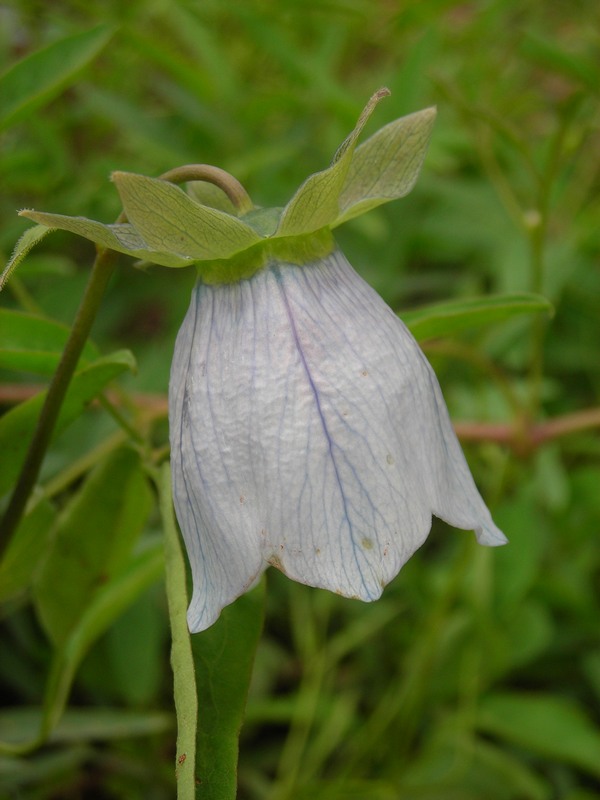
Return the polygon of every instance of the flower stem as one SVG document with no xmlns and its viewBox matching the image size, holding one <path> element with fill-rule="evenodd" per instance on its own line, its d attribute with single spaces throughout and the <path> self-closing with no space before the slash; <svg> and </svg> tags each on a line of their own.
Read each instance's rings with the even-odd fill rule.
<svg viewBox="0 0 600 800">
<path fill-rule="evenodd" d="M 174 168 L 162 174 L 160 179 L 176 183 L 182 183 L 192 181 L 202 181 L 214 184 L 222 190 L 241 214 L 246 213 L 254 208 L 252 201 L 241 183 L 226 171 L 215 166 L 203 164 L 191 164 Z"/>
<path fill-rule="evenodd" d="M 0 557 L 6 549 L 14 532 L 20 521 L 39 474 L 42 462 L 53 433 L 60 409 L 83 348 L 88 337 L 106 288 L 112 275 L 117 254 L 108 250 L 100 250 L 95 261 L 68 340 L 56 371 L 51 382 L 23 465 L 8 506 L 0 525 Z"/>
<path fill-rule="evenodd" d="M 159 495 L 159 502 L 165 535 L 165 555 L 166 589 L 172 640 L 171 655 L 174 683 L 174 698 L 177 720 L 176 770 L 177 786 L 177 800 L 193 800 L 196 796 L 196 736 L 198 705 L 194 665 L 190 636 L 186 622 L 187 596 L 185 562 L 174 517 L 171 492 L 171 478 L 169 464 L 165 463 L 153 476 Z"/>
</svg>

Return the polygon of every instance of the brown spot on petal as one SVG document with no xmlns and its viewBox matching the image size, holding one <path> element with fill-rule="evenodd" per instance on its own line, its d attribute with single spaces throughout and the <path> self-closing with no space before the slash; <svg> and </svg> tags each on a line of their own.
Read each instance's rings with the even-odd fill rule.
<svg viewBox="0 0 600 800">
<path fill-rule="evenodd" d="M 270 565 L 283 572 L 284 572 L 283 565 L 279 557 L 273 554 L 267 560 Z"/>
<path fill-rule="evenodd" d="M 366 550 L 370 550 L 373 549 L 373 542 L 371 539 L 367 538 L 363 538 L 361 542 L 362 547 Z"/>
</svg>

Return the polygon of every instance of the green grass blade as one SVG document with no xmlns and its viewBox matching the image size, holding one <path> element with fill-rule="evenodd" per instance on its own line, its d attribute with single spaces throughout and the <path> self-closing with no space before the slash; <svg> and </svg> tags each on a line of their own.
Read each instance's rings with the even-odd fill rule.
<svg viewBox="0 0 600 800">
<path fill-rule="evenodd" d="M 78 72 L 98 54 L 108 41 L 112 34 L 112 29 L 106 25 L 100 25 L 90 30 L 63 38 L 37 51 L 10 67 L 0 78 L 0 96 L 2 100 L 2 110 L 0 114 L 0 129 L 6 127 L 34 110 L 52 98 L 73 81 Z"/>
</svg>

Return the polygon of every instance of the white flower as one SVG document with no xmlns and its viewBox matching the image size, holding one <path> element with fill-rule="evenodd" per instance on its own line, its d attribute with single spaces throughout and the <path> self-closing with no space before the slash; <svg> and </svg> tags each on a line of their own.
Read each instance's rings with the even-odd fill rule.
<svg viewBox="0 0 600 800">
<path fill-rule="evenodd" d="M 377 103 L 390 92 L 384 88 L 374 94 L 326 169 L 308 176 L 283 208 L 256 208 L 239 183 L 220 169 L 205 165 L 184 165 L 155 178 L 123 172 L 112 174 L 125 212 L 113 226 L 89 219 L 35 211 L 21 213 L 39 224 L 22 237 L 0 280 L 0 284 L 38 239 L 53 228 L 71 231 L 110 249 L 171 268 L 194 265 L 200 277 L 176 343 L 169 390 L 170 435 L 175 507 L 191 563 L 194 590 L 187 617 L 191 632 L 211 626 L 224 607 L 249 588 L 270 563 L 298 581 L 369 601 L 375 599 L 429 534 L 432 513 L 457 527 L 475 530 L 479 543 L 496 546 L 505 542 L 478 493 L 453 430 L 435 375 L 406 327 L 333 246 L 332 229 L 377 206 L 406 195 L 414 185 L 424 159 L 435 116 L 433 107 L 390 122 L 358 146 L 358 139 Z M 192 182 L 189 195 L 172 182 Z M 216 204 L 213 182 L 226 194 Z"/>
<path fill-rule="evenodd" d="M 188 312 L 177 339 L 171 373 L 169 400 L 174 501 L 192 569 L 193 595 L 187 615 L 191 632 L 203 630 L 215 621 L 224 607 L 246 591 L 271 564 L 296 581 L 372 602 L 428 536 L 432 514 L 457 527 L 474 530 L 481 545 L 500 545 L 506 541 L 479 495 L 452 427 L 436 376 L 412 335 L 384 301 L 361 279 L 338 249 L 331 254 L 303 266 L 273 260 L 249 279 L 218 285 L 196 284 Z"/>
</svg>

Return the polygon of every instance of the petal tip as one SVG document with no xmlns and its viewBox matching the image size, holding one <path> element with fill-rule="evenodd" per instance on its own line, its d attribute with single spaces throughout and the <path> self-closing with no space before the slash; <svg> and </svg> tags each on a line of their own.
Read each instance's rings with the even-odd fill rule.
<svg viewBox="0 0 600 800">
<path fill-rule="evenodd" d="M 475 529 L 475 533 L 479 544 L 481 545 L 493 547 L 505 545 L 509 541 L 502 531 L 490 521 L 488 524 L 482 525 Z"/>
</svg>

